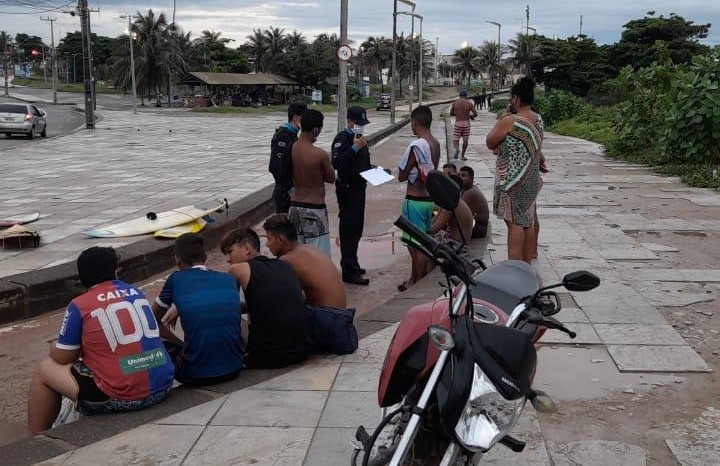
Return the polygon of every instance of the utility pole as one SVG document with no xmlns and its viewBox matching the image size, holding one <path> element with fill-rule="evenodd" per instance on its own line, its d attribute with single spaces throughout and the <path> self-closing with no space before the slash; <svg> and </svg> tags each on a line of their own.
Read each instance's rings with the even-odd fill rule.
<svg viewBox="0 0 720 466">
<path fill-rule="evenodd" d="M 52 82 L 53 100 L 53 104 L 57 104 L 57 66 L 56 53 L 54 43 L 54 29 L 53 25 L 54 21 L 57 21 L 57 18 L 43 18 L 39 18 L 44 21 L 49 21 L 51 26 L 51 48 L 50 52 L 51 64 Z"/>
<path fill-rule="evenodd" d="M 529 27 L 530 13 L 530 9 L 529 5 L 526 5 L 526 35 L 529 35 Z"/>
<path fill-rule="evenodd" d="M 65 66 L 66 84 L 70 83 L 69 82 L 69 71 L 68 56 L 71 54 L 68 52 L 64 52 L 65 60 Z"/>
<path fill-rule="evenodd" d="M 3 65 L 4 87 L 4 95 L 7 96 L 9 95 L 9 79 L 8 72 L 9 74 L 8 67 L 8 44 L 7 44 L 9 36 L 4 30 L 2 33 L 3 46 L 2 53 Z"/>
<path fill-rule="evenodd" d="M 435 84 L 437 85 L 439 82 L 439 76 L 438 72 L 439 58 L 438 54 L 439 52 L 439 39 L 440 38 L 436 37 L 435 58 Z"/>
<path fill-rule="evenodd" d="M 87 129 L 94 129 L 95 125 L 94 86 L 92 48 L 88 5 L 86 0 L 78 0 L 78 6 L 81 22 L 81 33 L 82 39 L 83 61 L 84 95 L 85 93 L 84 105 Z"/>
<path fill-rule="evenodd" d="M 580 15 L 580 24 L 579 35 L 583 36 L 583 15 Z"/>
<path fill-rule="evenodd" d="M 339 57 L 339 73 L 337 99 L 337 132 L 342 131 L 347 125 L 347 60 Z M 348 24 L 348 0 L 341 0 L 340 5 L 340 47 L 347 46 L 348 36 L 347 30 Z"/>
<path fill-rule="evenodd" d="M 396 118 L 395 106 L 396 96 L 396 77 L 397 55 L 397 18 L 398 6 L 397 4 L 398 0 L 393 1 L 394 6 L 393 15 L 393 37 L 392 41 L 393 45 L 392 55 L 391 84 L 391 93 L 390 114 L 391 124 L 395 124 Z"/>
<path fill-rule="evenodd" d="M 411 17 L 410 50 L 410 59 L 408 87 L 409 87 L 409 107 L 408 116 L 412 113 L 413 106 L 414 92 L 415 87 L 414 84 L 413 70 L 414 56 L 415 35 L 414 30 L 414 17 Z"/>
</svg>

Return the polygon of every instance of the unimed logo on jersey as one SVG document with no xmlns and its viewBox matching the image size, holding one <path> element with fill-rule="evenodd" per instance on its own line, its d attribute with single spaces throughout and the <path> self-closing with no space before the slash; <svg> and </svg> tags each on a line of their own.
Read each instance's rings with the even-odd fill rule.
<svg viewBox="0 0 720 466">
<path fill-rule="evenodd" d="M 154 349 L 119 359 L 120 365 L 122 372 L 126 375 L 138 371 L 150 369 L 159 366 L 164 365 L 167 361 L 165 353 L 162 349 Z"/>
</svg>

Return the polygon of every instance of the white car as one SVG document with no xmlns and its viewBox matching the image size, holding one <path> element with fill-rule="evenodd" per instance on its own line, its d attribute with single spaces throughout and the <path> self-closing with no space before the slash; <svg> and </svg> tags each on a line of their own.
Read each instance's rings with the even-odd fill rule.
<svg viewBox="0 0 720 466">
<path fill-rule="evenodd" d="M 7 138 L 12 134 L 25 134 L 30 140 L 36 136 L 47 137 L 46 124 L 46 117 L 47 113 L 43 110 L 31 104 L 21 103 L 0 103 L 0 134 L 5 134 Z"/>
</svg>

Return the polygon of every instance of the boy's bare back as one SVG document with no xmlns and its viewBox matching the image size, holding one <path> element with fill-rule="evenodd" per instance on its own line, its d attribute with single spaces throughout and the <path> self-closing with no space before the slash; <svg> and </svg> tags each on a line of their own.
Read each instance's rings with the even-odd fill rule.
<svg viewBox="0 0 720 466">
<path fill-rule="evenodd" d="M 337 268 L 322 251 L 312 245 L 305 245 L 299 244 L 291 251 L 281 256 L 280 259 L 288 261 L 292 266 L 301 283 L 302 289 L 306 296 L 306 300 L 309 305 L 346 309 L 346 296 L 340 273 Z"/>
<path fill-rule="evenodd" d="M 299 140 L 292 147 L 292 165 L 294 189 L 291 196 L 292 201 L 321 205 L 325 203 L 325 183 L 333 183 L 335 179 L 335 173 L 331 166 L 327 152 L 305 141 Z"/>
</svg>

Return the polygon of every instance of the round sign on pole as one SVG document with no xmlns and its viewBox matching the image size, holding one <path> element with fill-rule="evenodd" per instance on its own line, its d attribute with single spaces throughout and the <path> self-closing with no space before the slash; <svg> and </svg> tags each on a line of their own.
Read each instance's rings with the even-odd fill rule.
<svg viewBox="0 0 720 466">
<path fill-rule="evenodd" d="M 352 57 L 352 49 L 350 46 L 346 45 L 342 45 L 337 48 L 336 54 L 339 59 L 343 61 L 347 61 L 351 59 Z"/>
</svg>

